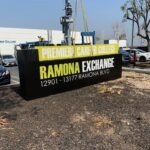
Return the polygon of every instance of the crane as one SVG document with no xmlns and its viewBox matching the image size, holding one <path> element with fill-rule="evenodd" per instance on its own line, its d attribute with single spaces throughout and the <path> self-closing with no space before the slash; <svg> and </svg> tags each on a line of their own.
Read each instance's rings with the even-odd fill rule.
<svg viewBox="0 0 150 150">
<path fill-rule="evenodd" d="M 75 20 L 73 20 L 72 15 L 72 7 L 70 1 L 71 0 L 65 0 L 65 16 L 61 17 L 62 31 L 64 34 L 64 44 L 67 45 L 71 45 L 73 42 L 73 37 L 71 35 L 71 24 L 76 22 L 76 17 L 75 19 L 74 17 Z M 87 41 L 90 42 L 91 44 L 91 42 L 90 38 L 87 40 L 88 37 L 92 37 L 92 42 L 94 45 L 95 43 L 95 31 L 91 32 L 89 32 L 89 30 L 87 20 L 85 13 L 84 4 L 83 6 L 83 2 L 84 1 L 80 0 L 82 12 L 83 17 L 83 21 L 85 30 L 85 32 L 81 32 L 82 42 L 82 44 L 85 44 L 84 37 L 86 37 L 86 43 Z M 77 16 L 78 2 L 78 0 L 76 0 L 75 16 Z"/>
<path fill-rule="evenodd" d="M 71 45 L 72 41 L 71 43 L 71 24 L 73 23 L 72 12 L 72 7 L 70 1 L 71 0 L 65 0 L 65 16 L 61 17 L 61 21 L 60 21 L 62 25 L 62 30 L 64 34 L 64 39 L 65 39 L 64 43 L 67 45 Z"/>
</svg>

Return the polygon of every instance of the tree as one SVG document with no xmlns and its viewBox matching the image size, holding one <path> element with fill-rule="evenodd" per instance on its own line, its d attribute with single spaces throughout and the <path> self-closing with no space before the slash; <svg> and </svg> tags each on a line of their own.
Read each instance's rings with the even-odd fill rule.
<svg viewBox="0 0 150 150">
<path fill-rule="evenodd" d="M 130 20 L 131 21 L 135 22 L 137 26 L 137 36 L 139 36 L 147 41 L 148 50 L 150 53 L 150 0 L 127 0 L 127 1 L 121 8 L 124 13 L 124 21 Z"/>
<path fill-rule="evenodd" d="M 126 39 L 126 35 L 124 31 L 123 30 L 123 29 L 119 23 L 113 23 L 112 27 L 114 34 L 114 38 L 118 40 L 125 40 Z"/>
</svg>

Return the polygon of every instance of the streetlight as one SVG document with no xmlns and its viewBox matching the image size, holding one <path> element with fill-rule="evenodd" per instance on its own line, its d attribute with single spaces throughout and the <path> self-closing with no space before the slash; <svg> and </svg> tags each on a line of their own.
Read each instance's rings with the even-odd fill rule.
<svg viewBox="0 0 150 150">
<path fill-rule="evenodd" d="M 131 12 L 133 16 L 132 21 L 132 36 L 131 45 L 133 48 L 134 40 L 134 19 L 135 15 L 134 17 L 135 12 L 133 8 L 131 7 L 127 9 L 127 15 L 129 10 Z M 128 19 L 129 19 L 128 15 L 127 18 Z"/>
</svg>

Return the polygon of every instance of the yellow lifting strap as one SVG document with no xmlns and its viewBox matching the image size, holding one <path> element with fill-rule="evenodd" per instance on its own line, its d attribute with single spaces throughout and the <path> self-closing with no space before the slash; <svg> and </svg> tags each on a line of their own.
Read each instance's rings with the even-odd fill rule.
<svg viewBox="0 0 150 150">
<path fill-rule="evenodd" d="M 83 0 L 80 0 L 80 3 L 82 12 L 83 20 L 84 30 L 85 32 L 89 32 L 89 29 L 86 15 L 84 5 Z M 78 0 L 76 0 L 75 8 L 75 12 L 74 21 L 73 28 L 72 39 L 73 37 L 75 41 L 76 39 L 76 23 L 78 8 Z M 86 40 L 87 44 L 88 42 L 92 44 L 91 41 L 91 40 L 90 36 L 86 36 Z"/>
<path fill-rule="evenodd" d="M 76 37 L 76 26 L 77 18 L 78 4 L 78 0 L 76 0 L 75 7 L 75 12 L 74 19 L 73 28 L 72 35 L 72 39 L 74 39 L 73 45 L 75 45 Z"/>
</svg>

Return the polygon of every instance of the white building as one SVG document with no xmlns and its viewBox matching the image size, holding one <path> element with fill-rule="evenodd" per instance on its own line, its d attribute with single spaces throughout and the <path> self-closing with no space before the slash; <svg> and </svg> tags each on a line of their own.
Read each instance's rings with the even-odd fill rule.
<svg viewBox="0 0 150 150">
<path fill-rule="evenodd" d="M 43 37 L 45 41 L 49 41 L 53 44 L 62 44 L 60 43 L 64 40 L 64 36 L 62 32 L 62 31 L 53 30 L 49 30 L 33 29 L 28 29 L 14 28 L 10 28 L 0 27 L 0 53 L 3 54 L 10 54 L 14 55 L 14 49 L 15 45 L 22 43 L 38 41 L 38 36 Z M 80 32 L 76 32 L 75 39 L 75 43 L 80 44 L 82 43 L 82 40 Z"/>
<path fill-rule="evenodd" d="M 104 44 L 118 44 L 120 48 L 121 47 L 127 47 L 127 40 L 104 40 Z"/>
</svg>

